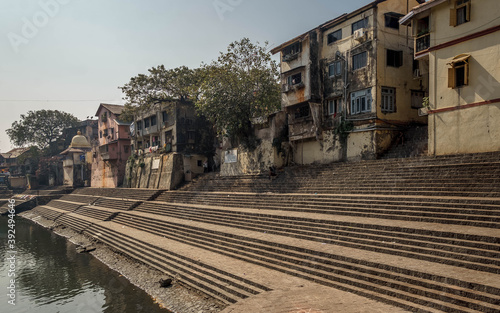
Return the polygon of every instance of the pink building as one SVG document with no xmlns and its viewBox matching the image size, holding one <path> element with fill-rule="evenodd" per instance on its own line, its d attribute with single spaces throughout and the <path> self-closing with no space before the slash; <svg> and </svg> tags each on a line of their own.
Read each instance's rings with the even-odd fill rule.
<svg viewBox="0 0 500 313">
<path fill-rule="evenodd" d="M 106 104 L 100 104 L 96 114 L 98 118 L 98 139 L 99 145 L 95 148 L 93 156 L 91 187 L 117 187 L 122 185 L 125 174 L 125 169 L 127 160 L 131 153 L 130 144 L 130 123 L 121 121 L 119 118 L 124 108 L 122 105 Z"/>
</svg>

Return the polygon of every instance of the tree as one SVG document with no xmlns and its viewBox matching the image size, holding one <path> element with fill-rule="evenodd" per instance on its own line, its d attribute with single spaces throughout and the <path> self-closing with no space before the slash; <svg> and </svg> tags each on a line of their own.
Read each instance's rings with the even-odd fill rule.
<svg viewBox="0 0 500 313">
<path fill-rule="evenodd" d="M 267 41 L 263 47 L 259 43 L 253 44 L 248 38 L 244 38 L 239 41 L 234 42 L 229 45 L 226 53 L 221 53 L 217 60 L 203 66 L 202 83 L 196 91 L 197 95 L 195 102 L 198 109 L 216 128 L 219 134 L 245 142 L 252 138 L 251 118 L 265 116 L 276 111 L 280 108 L 280 100 L 279 69 L 277 63 L 271 59 L 271 55 L 267 50 Z"/>
<path fill-rule="evenodd" d="M 163 64 L 148 70 L 149 74 L 140 74 L 131 78 L 129 82 L 120 88 L 124 94 L 125 105 L 125 109 L 121 116 L 123 120 L 131 121 L 135 113 L 139 111 L 147 111 L 156 104 L 165 101 L 177 99 L 184 100 L 190 98 L 191 93 L 196 90 L 200 82 L 199 75 L 200 69 L 191 69 L 185 66 L 178 67 L 173 69 L 166 69 Z"/>
<path fill-rule="evenodd" d="M 36 111 L 29 111 L 26 115 L 22 114 L 20 120 L 14 122 L 11 126 L 11 128 L 5 131 L 14 145 L 19 147 L 31 144 L 36 146 L 40 149 L 46 149 L 53 140 L 59 137 L 62 133 L 63 129 L 70 127 L 74 127 L 78 125 L 79 121 L 76 117 L 68 113 L 55 110 L 40 110 Z"/>
</svg>

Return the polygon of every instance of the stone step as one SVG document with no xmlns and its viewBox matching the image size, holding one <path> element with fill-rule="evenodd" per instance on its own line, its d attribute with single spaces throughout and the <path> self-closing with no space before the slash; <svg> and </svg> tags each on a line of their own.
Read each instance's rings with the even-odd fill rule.
<svg viewBox="0 0 500 313">
<path fill-rule="evenodd" d="M 280 203 L 285 207 L 346 206 L 361 206 L 365 208 L 385 206 L 385 207 L 402 208 L 412 207 L 437 208 L 466 208 L 470 210 L 478 209 L 485 210 L 496 210 L 500 209 L 500 199 L 492 198 L 491 199 L 466 197 L 460 198 L 455 197 L 451 198 L 433 197 L 390 196 L 373 194 L 362 195 L 340 194 L 324 194 L 320 195 L 312 194 L 306 194 L 266 193 L 262 194 L 256 193 L 222 192 L 201 192 L 195 193 L 180 191 L 170 191 L 157 198 L 157 202 L 173 202 L 177 201 L 189 203 L 189 201 L 217 201 L 229 200 L 234 203 L 249 204 L 255 203 L 258 208 L 262 204 Z"/>
<path fill-rule="evenodd" d="M 86 204 L 86 205 L 94 203 L 98 198 L 99 197 L 81 195 L 73 194 L 69 194 L 61 197 L 59 200 L 63 200 L 71 202 Z"/>
<path fill-rule="evenodd" d="M 293 199 L 280 199 L 277 195 L 276 199 L 262 195 L 260 200 L 252 197 L 243 197 L 226 195 L 195 197 L 188 197 L 180 195 L 162 198 L 158 201 L 170 203 L 207 204 L 217 203 L 220 206 L 234 207 L 235 206 L 247 208 L 285 210 L 289 208 L 302 208 L 324 210 L 329 209 L 333 210 L 338 209 L 364 209 L 365 211 L 371 209 L 377 210 L 381 209 L 390 210 L 397 210 L 404 214 L 408 211 L 412 211 L 447 214 L 452 213 L 472 215 L 479 215 L 500 216 L 500 206 L 496 204 L 476 203 L 468 204 L 452 203 L 432 202 L 412 203 L 407 200 L 395 201 L 383 201 L 371 203 L 366 203 L 354 200 L 334 199 L 330 201 L 324 201 L 312 199 L 297 200 Z"/>
<path fill-rule="evenodd" d="M 120 210 L 129 210 L 141 203 L 141 201 L 132 201 L 114 198 L 107 198 L 101 197 L 93 203 L 93 205 L 101 207 L 105 207 Z"/>
<path fill-rule="evenodd" d="M 261 240 L 251 240 L 247 237 L 241 237 L 231 234 L 194 227 L 188 227 L 171 222 L 166 223 L 162 226 L 149 218 L 145 218 L 141 221 L 138 217 L 130 220 L 130 213 L 121 213 L 114 220 L 130 227 L 140 228 L 146 231 L 157 233 L 170 239 L 182 241 L 194 246 L 200 246 L 206 249 L 213 248 L 232 253 L 233 257 L 241 258 L 247 256 L 247 262 L 254 260 L 264 261 L 272 266 L 277 264 L 288 269 L 293 268 L 308 277 L 313 276 L 316 283 L 324 279 L 346 283 L 384 294 L 384 296 L 397 294 L 395 296 L 408 301 L 422 301 L 421 294 L 438 300 L 425 299 L 427 305 L 440 309 L 444 307 L 454 310 L 459 310 L 459 306 L 450 303 L 460 303 L 464 306 L 472 307 L 476 304 L 469 299 L 457 295 L 455 290 L 444 284 L 438 288 L 439 292 L 428 290 L 421 290 L 427 288 L 436 288 L 435 279 L 432 284 L 416 280 L 420 285 L 407 284 L 408 277 L 398 277 L 390 270 L 385 272 L 372 268 L 363 270 L 353 265 L 354 262 L 342 262 L 336 260 L 345 258 L 307 249 L 301 249 L 295 246 L 287 246 Z M 499 299 L 498 294 L 480 294 L 477 297 L 495 304 Z M 491 309 L 492 305 L 484 304 L 480 308 Z M 410 294 L 404 294 L 400 292 L 407 292 Z M 499 291 L 494 288 L 495 293 Z"/>
<path fill-rule="evenodd" d="M 71 194 L 76 195 L 85 195 L 103 197 L 117 198 L 122 199 L 128 199 L 132 200 L 145 201 L 149 200 L 156 196 L 158 193 L 164 190 L 148 189 L 119 188 L 99 188 L 88 187 L 84 188 L 78 188 Z"/>
<path fill-rule="evenodd" d="M 165 249 L 158 247 L 112 230 L 101 225 L 95 225 L 86 232 L 99 240 L 104 242 L 118 250 L 161 271 L 169 273 L 173 277 L 179 277 L 181 282 L 189 285 L 208 294 L 225 303 L 234 303 L 239 299 L 243 299 L 263 291 L 269 291 L 270 289 L 266 287 L 210 266 Z"/>
<path fill-rule="evenodd" d="M 319 205 L 315 207 L 288 206 L 287 202 L 264 204 L 254 205 L 250 203 L 246 205 L 243 201 L 227 200 L 222 198 L 214 202 L 219 207 L 243 207 L 258 210 L 268 210 L 285 211 L 304 212 L 320 214 L 326 214 L 361 217 L 368 218 L 401 220 L 421 222 L 463 225 L 496 228 L 500 228 L 500 209 L 480 210 L 468 210 L 461 208 L 441 208 L 435 209 L 423 207 L 396 208 L 383 205 L 376 207 L 373 205 L 369 207 L 344 205 L 334 206 Z M 208 204 L 212 201 L 203 202 L 189 201 L 193 204 Z"/>
<path fill-rule="evenodd" d="M 436 238 L 435 232 L 419 232 L 415 229 L 401 228 L 387 228 L 383 230 L 379 227 L 363 224 L 344 226 L 332 221 L 322 219 L 302 218 L 285 215 L 266 215 L 261 210 L 258 214 L 238 211 L 220 210 L 213 207 L 193 207 L 155 204 L 140 206 L 135 210 L 145 212 L 219 225 L 239 227 L 245 229 L 316 241 L 349 246 L 369 250 L 378 251 L 382 248 L 387 248 L 384 253 L 395 254 L 408 254 L 412 252 L 431 255 L 425 258 L 444 262 L 440 257 L 452 258 L 485 264 L 493 264 L 500 265 L 500 244 L 493 244 L 489 242 L 498 242 L 500 238 L 494 237 L 479 236 L 460 239 L 461 235 L 457 233 L 447 233 L 446 237 Z"/>
</svg>

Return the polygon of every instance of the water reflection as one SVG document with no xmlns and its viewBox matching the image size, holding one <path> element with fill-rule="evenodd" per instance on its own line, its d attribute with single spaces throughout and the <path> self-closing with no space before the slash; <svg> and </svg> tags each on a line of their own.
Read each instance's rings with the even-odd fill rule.
<svg viewBox="0 0 500 313">
<path fill-rule="evenodd" d="M 103 312 L 107 313 L 124 312 L 169 312 L 158 307 L 146 293 L 132 285 L 127 280 L 108 268 L 90 255 L 77 253 L 73 244 L 49 231 L 24 219 L 16 218 L 16 249 L 17 253 L 16 274 L 16 306 L 6 305 L 8 300 L 7 295 L 3 296 L 5 301 L 0 307 L 0 312 L 38 312 L 42 313 L 67 312 Z M 0 287 L 4 290 L 9 284 L 7 254 L 7 217 L 0 217 Z"/>
</svg>

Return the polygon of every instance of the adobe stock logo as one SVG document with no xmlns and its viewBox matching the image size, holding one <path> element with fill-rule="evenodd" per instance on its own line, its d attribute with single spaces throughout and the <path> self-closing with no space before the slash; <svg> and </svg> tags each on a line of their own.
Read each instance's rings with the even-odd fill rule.
<svg viewBox="0 0 500 313">
<path fill-rule="evenodd" d="M 214 0 L 213 3 L 214 8 L 216 11 L 221 21 L 224 21 L 226 12 L 231 12 L 243 2 L 243 0 Z"/>
<path fill-rule="evenodd" d="M 21 28 L 20 33 L 9 32 L 7 35 L 10 43 L 15 52 L 19 52 L 19 47 L 22 45 L 27 45 L 29 42 L 29 40 L 35 38 L 39 32 L 41 28 L 45 27 L 49 23 L 50 19 L 55 17 L 60 11 L 62 5 L 66 5 L 73 0 L 40 0 L 38 3 L 41 9 L 32 15 L 31 19 L 24 17 L 22 19 L 23 24 Z"/>
</svg>

